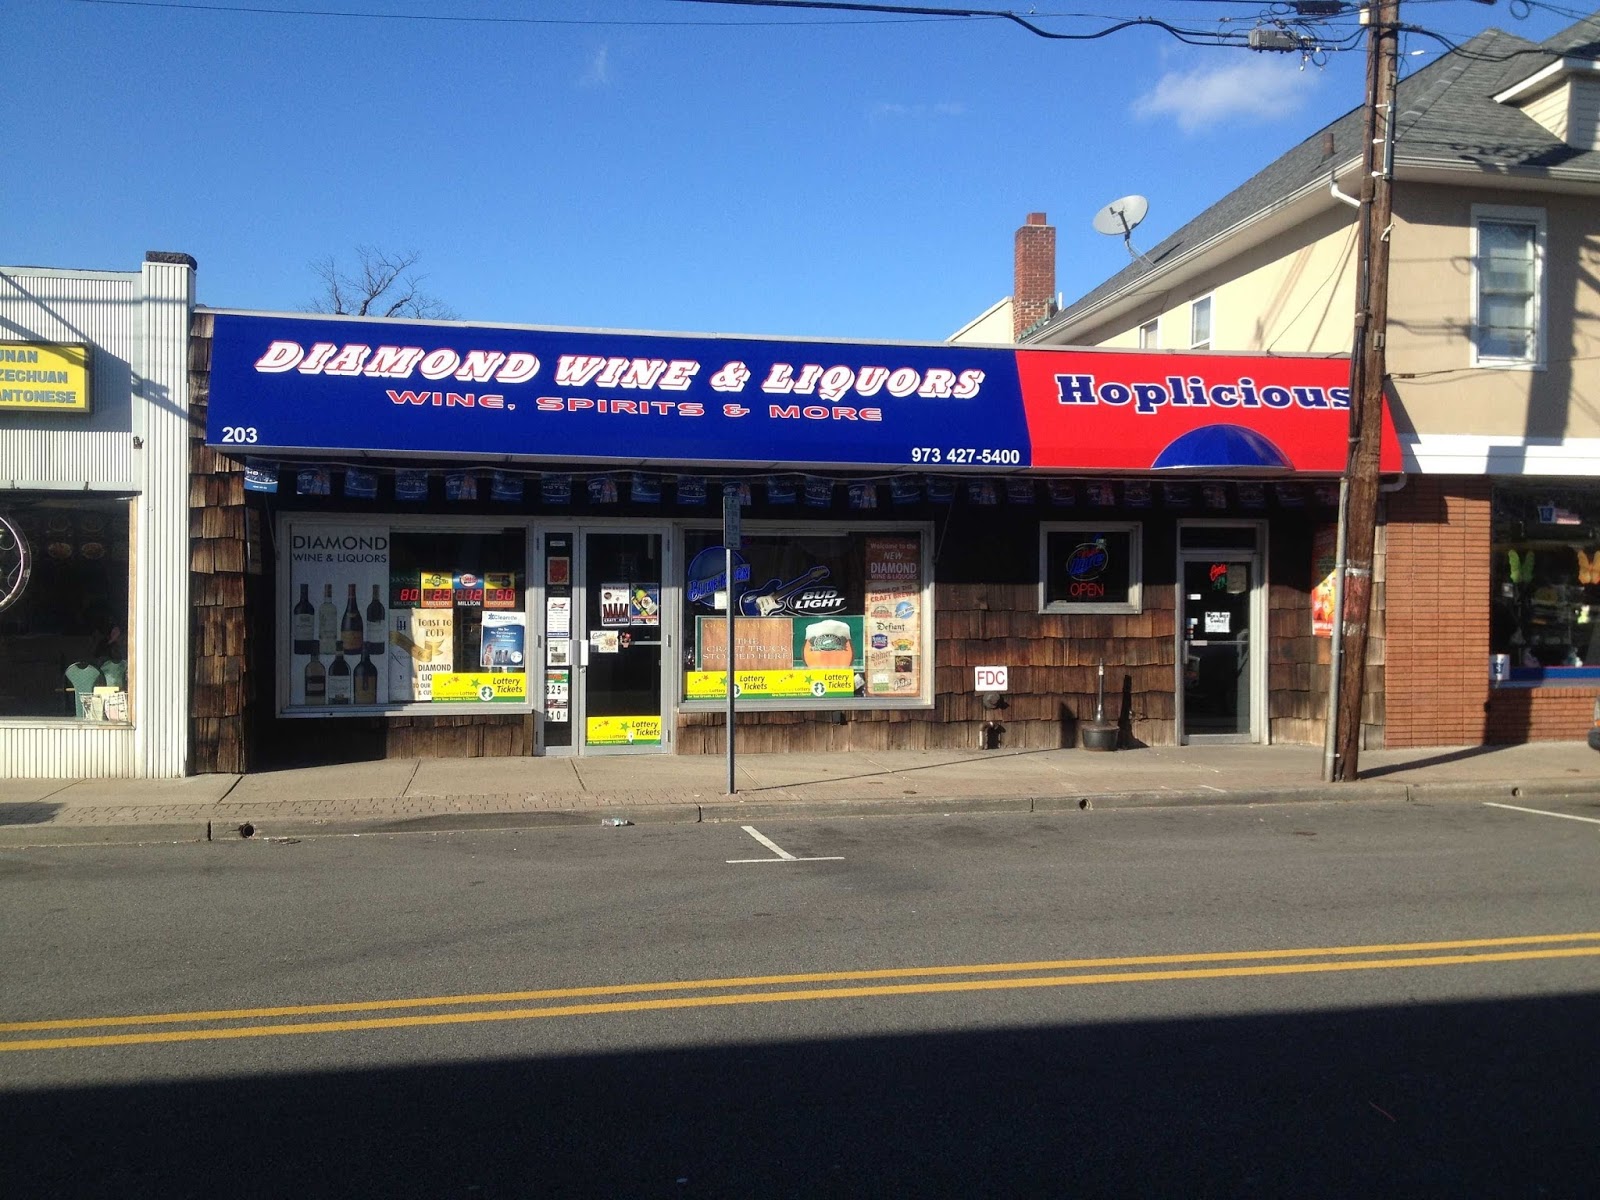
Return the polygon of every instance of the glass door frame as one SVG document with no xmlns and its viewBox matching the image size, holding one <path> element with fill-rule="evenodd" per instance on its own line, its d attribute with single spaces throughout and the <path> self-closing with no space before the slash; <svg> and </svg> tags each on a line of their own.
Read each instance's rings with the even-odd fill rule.
<svg viewBox="0 0 1600 1200">
<path fill-rule="evenodd" d="M 1270 720 L 1268 714 L 1268 660 L 1270 656 L 1268 538 L 1266 521 L 1211 519 L 1180 519 L 1177 524 L 1174 588 L 1174 688 L 1175 712 L 1174 735 L 1176 745 L 1237 744 L 1270 744 Z M 1184 614 L 1187 601 L 1184 589 L 1186 563 L 1203 561 L 1213 562 L 1222 557 L 1249 562 L 1252 576 L 1246 655 L 1250 711 L 1250 727 L 1245 732 L 1224 734 L 1189 734 L 1185 728 L 1185 645 Z M 1198 528 L 1221 528 L 1251 531 L 1254 548 L 1185 548 L 1184 530 Z"/>
<path fill-rule="evenodd" d="M 577 518 L 566 520 L 543 516 L 535 519 L 529 535 L 530 616 L 536 616 L 534 640 L 540 665 L 536 753 L 541 756 L 653 755 L 673 752 L 675 707 L 670 689 L 677 628 L 678 590 L 673 584 L 677 550 L 674 526 L 670 520 L 647 518 Z M 586 739 L 587 702 L 584 673 L 587 665 L 589 587 L 599 587 L 600 580 L 588 580 L 588 535 L 594 533 L 657 535 L 661 538 L 661 703 L 662 739 L 660 745 L 634 746 L 587 746 Z M 554 747 L 547 745 L 543 674 L 547 664 L 546 539 L 550 533 L 570 533 L 573 540 L 570 557 L 571 625 L 571 659 L 569 683 L 568 718 L 573 727 L 571 745 Z"/>
</svg>

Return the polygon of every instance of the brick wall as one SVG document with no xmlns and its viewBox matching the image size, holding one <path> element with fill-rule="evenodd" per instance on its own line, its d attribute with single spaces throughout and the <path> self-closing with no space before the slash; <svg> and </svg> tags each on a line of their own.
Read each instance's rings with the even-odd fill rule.
<svg viewBox="0 0 1600 1200">
<path fill-rule="evenodd" d="M 1390 747 L 1477 744 L 1484 740 L 1488 686 L 1491 542 L 1490 481 L 1480 478 L 1415 477 L 1387 499 L 1386 662 L 1386 745 Z"/>
<path fill-rule="evenodd" d="M 1387 746 L 1396 747 L 1582 739 L 1590 725 L 1592 706 L 1600 687 L 1491 688 L 1488 679 L 1492 548 L 1491 481 L 1485 478 L 1421 477 L 1388 498 L 1387 669 Z"/>
<path fill-rule="evenodd" d="M 1548 740 L 1575 740 L 1584 738 L 1592 722 L 1593 704 L 1600 689 L 1575 687 L 1547 687 L 1543 688 L 1494 688 L 1489 700 L 1485 741 L 1492 743 L 1509 743 Z"/>
<path fill-rule="evenodd" d="M 1045 213 L 1029 213 L 1026 224 L 1017 230 L 1015 237 L 1013 301 L 1013 335 L 1014 339 L 1053 313 L 1056 290 L 1056 229 L 1047 224 Z"/>
</svg>

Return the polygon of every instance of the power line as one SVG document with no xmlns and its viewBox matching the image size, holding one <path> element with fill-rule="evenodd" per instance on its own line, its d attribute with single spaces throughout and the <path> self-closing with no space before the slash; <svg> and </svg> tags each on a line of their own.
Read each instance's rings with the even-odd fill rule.
<svg viewBox="0 0 1600 1200">
<path fill-rule="evenodd" d="M 704 27 L 733 28 L 763 25 L 790 28 L 829 24 L 909 24 L 936 21 L 1004 21 L 1046 40 L 1082 42 L 1096 41 L 1131 28 L 1148 27 L 1164 32 L 1186 44 L 1205 47 L 1249 47 L 1250 30 L 1192 28 L 1149 16 L 1126 18 L 1094 12 L 1029 10 L 1026 16 L 1010 10 L 871 3 L 864 0 L 666 0 L 670 3 L 712 4 L 748 10 L 771 9 L 818 14 L 812 20 L 778 21 L 570 17 L 417 13 L 370 10 L 280 7 L 262 4 L 199 3 L 194 0 L 70 0 L 77 4 L 231 14 L 456 24 L 627 27 Z M 1307 55 L 1355 50 L 1364 28 L 1350 23 L 1362 6 L 1347 2 L 1339 13 L 1320 15 L 1313 21 L 1286 0 L 1274 0 L 1263 6 L 1244 0 L 1186 0 L 1191 4 L 1208 4 L 1239 9 L 1242 15 L 1219 18 L 1222 24 L 1252 23 L 1252 28 L 1278 27 L 1299 40 L 1296 48 Z M 1519 56 L 1550 53 L 1536 46 L 1495 56 L 1467 50 L 1449 36 L 1416 25 L 1403 25 L 1401 31 L 1430 39 L 1473 62 L 1507 62 Z M 1065 32 L 1045 28 L 1042 20 L 1111 21 L 1106 27 L 1083 32 Z M 1539 0 L 1513 0 L 1513 5 L 1576 19 L 1592 15 Z M 847 15 L 853 20 L 828 21 L 827 13 Z M 1444 0 L 1412 0 L 1418 4 Z"/>
<path fill-rule="evenodd" d="M 1194 46 L 1294 50 L 1309 55 L 1351 49 L 1360 36 L 1360 29 L 1333 39 L 1318 31 L 1319 26 L 1343 24 L 1336 19 L 1304 20 L 1283 4 L 1256 5 L 1244 0 L 1189 0 L 1241 9 L 1246 15 L 1220 17 L 1221 26 L 1251 24 L 1251 29 L 1199 29 L 1148 16 L 1122 18 L 1109 14 L 1070 11 L 1020 14 L 1002 10 L 859 2 L 852 0 L 667 0 L 674 3 L 707 3 L 748 10 L 774 9 L 814 14 L 811 19 L 786 21 L 565 17 L 400 12 L 376 10 L 289 7 L 264 4 L 203 3 L 196 0 L 70 0 L 77 4 L 260 16 L 302 17 L 444 24 L 630 27 L 695 27 L 744 28 L 761 26 L 789 28 L 835 24 L 906 24 L 953 20 L 962 21 L 1009 22 L 1036 36 L 1052 41 L 1091 42 L 1131 28 L 1150 27 Z M 1294 38 L 1294 46 L 1251 45 L 1251 30 L 1274 26 Z M 1044 20 L 1109 21 L 1109 25 L 1080 33 L 1046 29 Z M 827 13 L 849 18 L 830 22 Z"/>
<path fill-rule="evenodd" d="M 1359 224 L 1353 222 L 1347 235 L 1347 239 L 1327 277 L 1309 293 L 1306 300 L 1289 320 L 1283 323 L 1281 330 L 1264 349 L 1268 353 L 1272 352 L 1278 341 L 1284 337 L 1307 310 L 1325 291 L 1330 302 L 1335 290 L 1333 286 L 1335 282 L 1346 270 L 1346 263 L 1359 229 Z"/>
<path fill-rule="evenodd" d="M 69 0 L 78 4 L 231 14 L 465 24 L 625 27 L 701 27 L 734 28 L 765 25 L 789 28 L 832 23 L 824 20 L 755 22 L 730 20 L 548 17 L 389 12 L 370 10 L 347 10 L 277 7 L 263 5 L 194 3 L 187 0 Z M 882 24 L 908 24 L 917 22 L 910 17 L 899 21 L 884 20 Z M 842 22 L 838 24 L 870 24 L 866 21 Z"/>
<path fill-rule="evenodd" d="M 1178 27 L 1155 17 L 1138 17 L 1121 20 L 1105 28 L 1087 33 L 1068 33 L 1049 30 L 1029 18 L 1008 10 L 935 7 L 870 3 L 859 0 L 672 0 L 676 3 L 707 3 L 742 8 L 768 8 L 927 16 L 941 18 L 987 19 L 1008 21 L 1041 38 L 1062 41 L 1086 41 L 1097 40 L 1129 28 L 1144 26 L 1158 28 L 1188 45 L 1244 45 L 1249 34 L 1224 31 L 1211 32 Z"/>
<path fill-rule="evenodd" d="M 1547 57 L 1555 56 L 1557 52 L 1543 46 L 1537 45 L 1496 54 L 1490 54 L 1468 48 L 1453 41 L 1449 37 L 1421 27 L 1402 23 L 1396 28 L 1401 32 L 1431 39 L 1444 46 L 1452 55 L 1456 55 L 1465 61 L 1480 63 L 1508 63 L 1520 57 L 1533 55 Z"/>
</svg>

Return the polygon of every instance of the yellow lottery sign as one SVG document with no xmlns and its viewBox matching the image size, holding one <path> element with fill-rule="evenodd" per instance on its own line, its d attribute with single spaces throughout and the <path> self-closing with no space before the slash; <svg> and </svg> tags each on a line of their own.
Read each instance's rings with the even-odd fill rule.
<svg viewBox="0 0 1600 1200">
<path fill-rule="evenodd" d="M 56 345 L 37 343 L 0 344 L 0 409 L 39 411 L 89 412 L 91 408 L 89 349 L 86 345 Z"/>
<path fill-rule="evenodd" d="M 631 716 L 589 717 L 586 724 L 586 743 L 591 746 L 614 745 L 660 745 L 662 736 L 662 721 L 660 715 L 646 716 Z"/>
<path fill-rule="evenodd" d="M 502 702 L 526 702 L 528 695 L 526 674 L 521 672 L 439 672 L 432 675 L 432 697 L 434 701 L 475 701 L 487 703 Z"/>
<path fill-rule="evenodd" d="M 420 607 L 425 608 L 451 608 L 454 602 L 453 575 L 447 572 L 434 572 L 422 571 L 419 576 L 420 592 Z"/>
<path fill-rule="evenodd" d="M 765 671 L 736 671 L 735 676 L 736 697 L 752 699 L 819 699 L 849 697 L 854 693 L 854 674 L 848 670 L 769 670 Z M 691 671 L 686 674 L 686 699 L 726 699 L 726 671 Z"/>
</svg>

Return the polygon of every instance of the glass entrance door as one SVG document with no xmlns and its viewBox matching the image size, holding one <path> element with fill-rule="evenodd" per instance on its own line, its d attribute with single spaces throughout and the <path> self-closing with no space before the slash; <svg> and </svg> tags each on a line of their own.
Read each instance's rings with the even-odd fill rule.
<svg viewBox="0 0 1600 1200">
<path fill-rule="evenodd" d="M 576 748 L 574 734 L 575 690 L 572 682 L 579 663 L 574 625 L 577 536 L 571 528 L 544 531 L 539 537 L 534 578 L 542 581 L 543 612 L 540 641 L 544 648 L 543 697 L 540 744 L 544 753 L 567 754 Z"/>
<path fill-rule="evenodd" d="M 661 531 L 581 530 L 580 570 L 573 634 L 578 655 L 576 717 L 580 748 L 586 752 L 659 752 L 663 746 L 663 621 L 664 539 Z"/>
<path fill-rule="evenodd" d="M 1259 570 L 1256 555 L 1221 548 L 1203 558 L 1190 553 L 1182 558 L 1179 615 L 1180 663 L 1182 691 L 1180 743 L 1197 741 L 1257 741 L 1252 658 L 1252 607 Z"/>
</svg>

